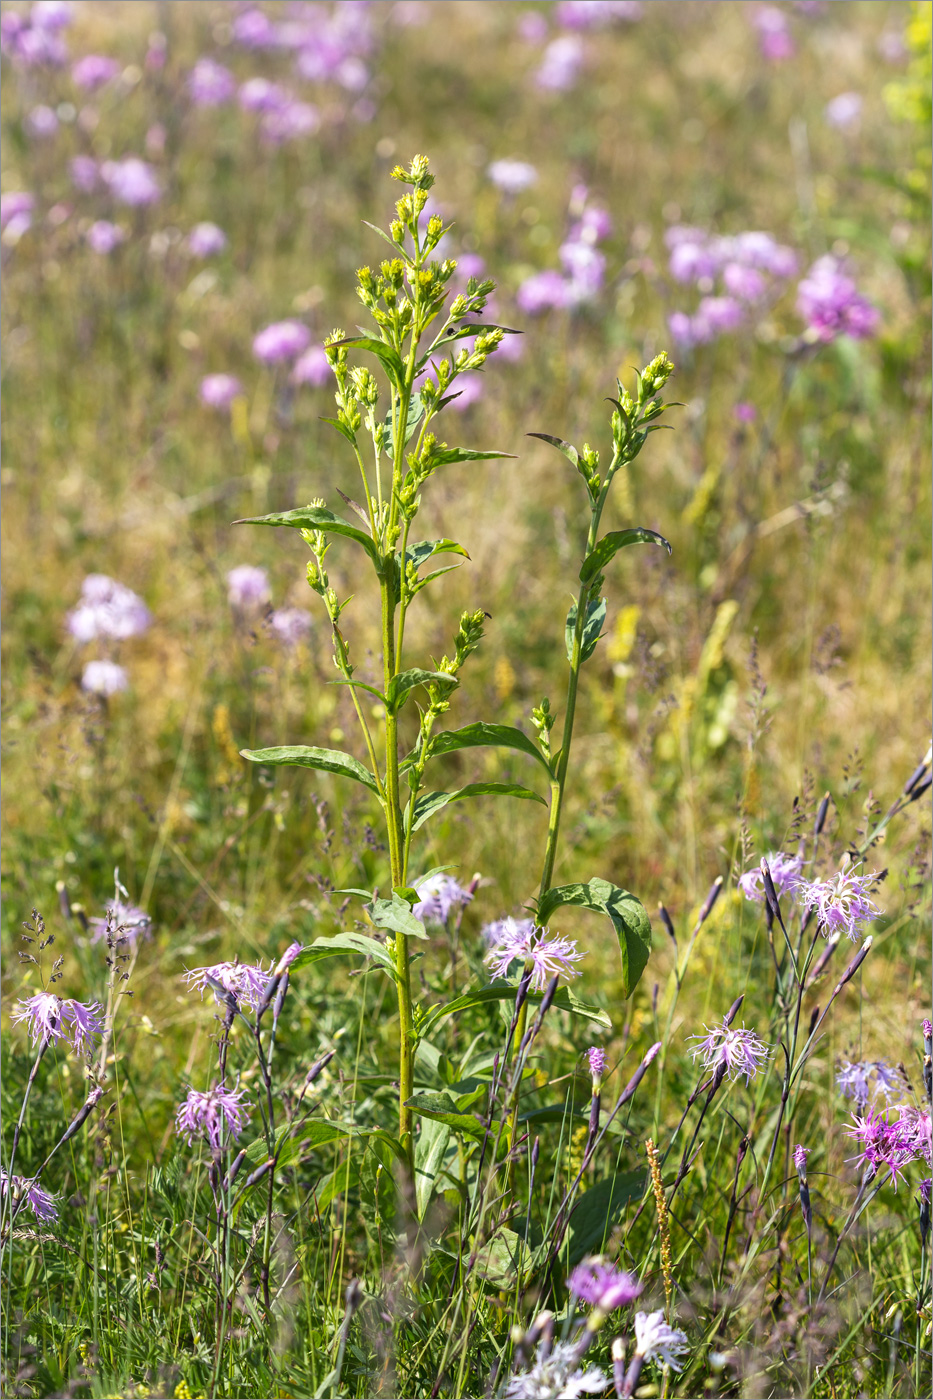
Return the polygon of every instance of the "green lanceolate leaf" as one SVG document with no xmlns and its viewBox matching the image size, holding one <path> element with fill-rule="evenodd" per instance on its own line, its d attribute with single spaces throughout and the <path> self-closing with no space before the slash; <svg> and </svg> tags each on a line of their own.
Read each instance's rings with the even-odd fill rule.
<svg viewBox="0 0 933 1400">
<path fill-rule="evenodd" d="M 594 878 L 586 883 L 570 884 L 549 889 L 540 902 L 537 917 L 540 924 L 545 926 L 554 910 L 564 906 L 576 906 L 607 914 L 613 923 L 619 942 L 622 963 L 623 997 L 630 996 L 643 972 L 651 952 L 651 927 L 649 917 L 641 902 L 632 894 L 603 879 Z"/>
<path fill-rule="evenodd" d="M 387 708 L 393 715 L 400 710 L 410 692 L 414 687 L 440 681 L 444 681 L 455 686 L 458 682 L 455 677 L 443 672 L 414 668 L 400 673 L 392 678 L 387 688 L 386 695 Z"/>
<path fill-rule="evenodd" d="M 666 539 L 655 531 L 642 528 L 633 528 L 611 532 L 601 539 L 584 561 L 579 574 L 581 582 L 585 583 L 603 569 L 619 550 L 631 545 L 642 543 L 653 543 L 667 549 L 668 553 L 672 554 L 672 547 Z"/>
<path fill-rule="evenodd" d="M 553 446 L 565 456 L 575 468 L 579 468 L 579 456 L 576 449 L 569 443 L 555 436 L 542 433 L 532 432 L 525 435 L 544 441 Z"/>
<path fill-rule="evenodd" d="M 333 427 L 354 447 L 356 444 L 356 439 L 354 434 L 349 427 L 338 419 L 333 417 L 321 416 L 319 420 Z"/>
<path fill-rule="evenodd" d="M 361 1162 L 359 1158 L 353 1157 L 343 1162 L 332 1172 L 321 1178 L 314 1190 L 312 1200 L 316 1205 L 321 1214 L 328 1208 L 334 1199 L 358 1186 L 360 1180 Z"/>
<path fill-rule="evenodd" d="M 482 1138 L 485 1131 L 484 1125 L 478 1116 L 458 1111 L 455 1100 L 446 1092 L 421 1092 L 406 1101 L 406 1106 L 411 1108 L 420 1115 L 446 1125 L 452 1129 Z"/>
<path fill-rule="evenodd" d="M 241 756 L 252 762 L 275 766 L 296 766 L 309 768 L 353 778 L 379 796 L 379 787 L 371 771 L 352 756 L 341 751 L 305 746 L 282 746 L 259 750 L 241 750 Z"/>
<path fill-rule="evenodd" d="M 407 417 L 403 439 L 404 444 L 408 443 L 425 414 L 425 407 L 417 390 L 412 394 L 409 404 Z M 393 461 L 395 452 L 392 416 L 391 411 L 385 415 L 384 424 L 385 435 L 383 441 L 383 447 L 385 454 L 389 461 Z M 396 395 L 396 406 L 400 408 L 400 403 Z"/>
<path fill-rule="evenodd" d="M 448 465 L 461 462 L 504 459 L 516 459 L 516 454 L 494 451 L 484 451 L 462 448 L 437 448 L 432 454 L 432 459 L 440 465 Z"/>
<path fill-rule="evenodd" d="M 372 921 L 377 927 L 417 938 L 423 939 L 427 937 L 424 925 L 413 913 L 410 903 L 394 891 L 391 899 L 376 897 L 366 907 Z"/>
<path fill-rule="evenodd" d="M 451 1014 L 471 1008 L 490 1005 L 500 1001 L 515 1000 L 517 984 L 502 980 L 464 993 L 445 1004 L 432 1008 L 425 1018 L 422 1028 L 422 1036 L 429 1036 L 434 1026 Z M 578 1000 L 567 987 L 559 987 L 553 1002 L 554 1007 L 606 1028 L 611 1028 L 611 1019 L 603 1010 Z M 543 992 L 529 991 L 527 1000 L 533 1005 L 541 1003 Z"/>
<path fill-rule="evenodd" d="M 382 561 L 377 545 L 367 533 L 322 507 L 306 506 L 289 511 L 235 521 L 234 524 L 247 523 L 259 523 L 271 526 L 282 526 L 300 529 L 312 529 L 331 534 L 338 534 L 351 539 L 362 545 L 381 571 Z"/>
<path fill-rule="evenodd" d="M 423 794 L 416 800 L 412 830 L 417 830 L 436 813 L 452 802 L 474 796 L 496 795 L 509 796 L 536 801 L 547 806 L 546 800 L 533 791 L 519 784 L 490 782 L 470 784 L 451 792 L 432 792 Z"/>
<path fill-rule="evenodd" d="M 569 1225 L 567 1263 L 573 1266 L 587 1255 L 601 1250 L 626 1205 L 641 1196 L 645 1185 L 645 1172 L 634 1171 L 620 1174 L 592 1185 L 579 1197 L 572 1213 Z"/>
<path fill-rule="evenodd" d="M 418 1216 L 419 1220 L 423 1220 L 433 1195 L 438 1176 L 443 1166 L 450 1138 L 451 1128 L 442 1122 L 425 1118 L 415 1146 L 415 1180 Z"/>
<path fill-rule="evenodd" d="M 585 662 L 592 654 L 598 642 L 606 617 L 606 599 L 600 598 L 588 602 L 581 648 L 581 662 Z M 568 660 L 573 661 L 573 642 L 576 624 L 578 603 L 574 602 L 569 610 L 565 626 L 565 641 Z"/>
<path fill-rule="evenodd" d="M 295 972 L 303 967 L 334 956 L 347 954 L 369 956 L 395 980 L 396 976 L 395 965 L 386 947 L 375 939 L 362 934 L 350 933 L 343 933 L 331 938 L 319 938 L 301 952 L 290 965 L 289 972 Z"/>
<path fill-rule="evenodd" d="M 380 360 L 394 388 L 401 392 L 405 376 L 404 365 L 397 351 L 382 340 L 364 334 L 356 337 L 348 337 L 333 343 L 350 349 L 360 349 L 376 355 Z"/>
<path fill-rule="evenodd" d="M 436 757 L 466 748 L 487 746 L 511 748 L 535 758 L 550 774 L 548 764 L 539 750 L 528 736 L 515 727 L 479 721 L 457 730 L 444 732 L 435 736 L 430 742 L 430 758 Z"/>
<path fill-rule="evenodd" d="M 469 555 L 465 548 L 457 542 L 451 539 L 444 538 L 440 539 L 422 541 L 408 547 L 406 551 L 406 563 L 413 563 L 416 569 L 420 568 L 421 564 L 435 555 L 446 552 L 457 554 L 469 559 Z M 396 558 L 400 563 L 400 555 Z"/>
<path fill-rule="evenodd" d="M 426 366 L 437 351 L 450 344 L 455 343 L 471 335 L 497 329 L 502 330 L 504 334 L 517 335 L 524 334 L 519 330 L 490 323 L 462 323 L 448 334 L 440 338 L 432 344 L 427 352 L 418 362 L 416 366 L 416 374 Z M 456 377 L 451 382 L 456 384 Z"/>
</svg>

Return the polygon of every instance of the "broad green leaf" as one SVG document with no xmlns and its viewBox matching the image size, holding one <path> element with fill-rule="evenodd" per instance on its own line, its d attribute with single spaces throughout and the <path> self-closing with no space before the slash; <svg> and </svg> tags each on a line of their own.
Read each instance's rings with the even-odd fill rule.
<svg viewBox="0 0 933 1400">
<path fill-rule="evenodd" d="M 430 757 L 433 758 L 466 748 L 487 746 L 512 748 L 536 759 L 550 775 L 550 770 L 546 761 L 538 748 L 528 736 L 515 727 L 479 721 L 457 730 L 444 732 L 435 736 L 430 743 Z"/>
<path fill-rule="evenodd" d="M 364 334 L 356 337 L 347 337 L 333 344 L 352 349 L 360 349 L 376 355 L 381 361 L 394 388 L 400 391 L 404 382 L 405 372 L 403 363 L 398 353 L 394 348 L 383 341 Z"/>
<path fill-rule="evenodd" d="M 423 419 L 426 409 L 417 390 L 412 395 L 409 404 L 407 419 L 403 436 L 403 440 L 406 445 L 413 435 L 418 424 Z M 385 436 L 383 442 L 384 451 L 389 461 L 394 460 L 394 441 L 392 421 L 392 412 L 387 412 L 384 421 Z M 396 401 L 399 407 L 398 395 Z"/>
<path fill-rule="evenodd" d="M 600 598 L 588 602 L 581 647 L 581 662 L 585 662 L 592 654 L 598 642 L 606 617 L 606 599 Z M 565 626 L 565 641 L 568 660 L 572 661 L 573 651 L 573 641 L 576 624 L 578 603 L 575 601 L 569 610 Z"/>
<path fill-rule="evenodd" d="M 414 1095 L 406 1101 L 406 1106 L 411 1108 L 419 1115 L 447 1125 L 454 1130 L 478 1137 L 482 1137 L 485 1131 L 484 1122 L 476 1115 L 458 1111 L 455 1100 L 446 1092 L 423 1092 Z M 497 1131 L 498 1125 L 494 1125 L 493 1131 Z"/>
<path fill-rule="evenodd" d="M 386 705 L 389 712 L 395 714 L 400 710 L 408 694 L 414 687 L 442 681 L 459 684 L 455 677 L 443 672 L 418 668 L 412 668 L 395 675 L 388 684 L 386 695 Z"/>
<path fill-rule="evenodd" d="M 434 1192 L 437 1177 L 443 1165 L 451 1134 L 450 1126 L 440 1121 L 425 1116 L 415 1147 L 415 1181 L 418 1219 L 423 1221 Z"/>
<path fill-rule="evenodd" d="M 568 1234 L 567 1262 L 571 1267 L 588 1255 L 600 1251 L 627 1204 L 641 1196 L 645 1185 L 645 1172 L 632 1171 L 595 1183 L 579 1196 L 570 1218 Z"/>
<path fill-rule="evenodd" d="M 565 456 L 575 468 L 579 468 L 579 456 L 576 449 L 569 443 L 555 436 L 542 433 L 532 432 L 525 435 L 539 439 L 553 446 Z"/>
<path fill-rule="evenodd" d="M 331 938 L 318 938 L 298 955 L 290 966 L 290 972 L 295 972 L 303 967 L 333 956 L 344 954 L 362 955 L 373 958 L 395 980 L 397 976 L 395 965 L 385 946 L 377 940 L 366 935 L 347 932 Z"/>
<path fill-rule="evenodd" d="M 283 526 L 299 529 L 311 529 L 344 536 L 361 544 L 376 564 L 378 569 L 382 569 L 382 561 L 377 545 L 367 533 L 323 507 L 305 506 L 285 512 L 238 520 L 232 523 L 259 523 L 271 526 Z"/>
<path fill-rule="evenodd" d="M 341 751 L 305 746 L 282 746 L 258 750 L 241 750 L 241 755 L 249 761 L 274 766 L 294 766 L 305 767 L 353 778 L 378 795 L 379 791 L 376 781 L 370 770 L 352 756 Z"/>
<path fill-rule="evenodd" d="M 469 554 L 462 545 L 452 539 L 442 538 L 443 539 L 428 540 L 409 545 L 406 551 L 406 561 L 414 564 L 416 569 L 429 558 L 437 554 L 445 552 L 454 553 L 469 559 Z M 400 554 L 396 556 L 399 563 L 401 558 Z"/>
<path fill-rule="evenodd" d="M 302 1157 L 306 1151 L 352 1136 L 355 1131 L 354 1125 L 336 1120 L 312 1120 L 302 1126 L 295 1136 L 289 1139 L 292 1128 L 290 1124 L 283 1125 L 275 1132 L 275 1151 L 278 1155 L 278 1166 L 286 1166 Z M 268 1154 L 266 1139 L 262 1137 L 255 1140 L 247 1150 L 247 1161 L 254 1166 L 265 1160 Z"/>
<path fill-rule="evenodd" d="M 413 913 L 410 904 L 394 891 L 391 899 L 375 898 L 367 906 L 367 911 L 376 926 L 398 933 L 422 939 L 427 937 L 424 925 Z"/>
<path fill-rule="evenodd" d="M 472 796 L 501 795 L 533 800 L 547 806 L 546 800 L 531 790 L 515 783 L 499 783 L 491 782 L 470 784 L 451 792 L 432 792 L 423 794 L 415 801 L 413 830 L 417 830 L 438 811 L 450 803 Z"/>
<path fill-rule="evenodd" d="M 668 553 L 672 554 L 672 547 L 666 539 L 655 531 L 642 528 L 633 528 L 611 532 L 600 540 L 584 561 L 579 574 L 581 582 L 585 583 L 600 572 L 621 548 L 640 543 L 653 543 L 667 549 Z"/>
<path fill-rule="evenodd" d="M 477 1252 L 472 1272 L 494 1287 L 513 1283 L 518 1275 L 525 1272 L 531 1261 L 531 1254 L 527 1245 L 516 1232 L 503 1228 L 487 1243 L 481 1246 Z"/>
<path fill-rule="evenodd" d="M 356 1188 L 360 1183 L 361 1153 L 360 1157 L 354 1156 L 347 1161 L 342 1162 L 330 1173 L 320 1179 L 312 1195 L 312 1200 L 316 1205 L 318 1210 L 323 1213 L 336 1197 Z"/>
<path fill-rule="evenodd" d="M 426 1037 L 441 1020 L 454 1013 L 474 1007 L 484 1006 L 508 1000 L 514 1003 L 518 984 L 501 980 L 465 993 L 444 1004 L 432 1008 L 423 1021 L 421 1034 Z M 553 1002 L 553 1007 L 607 1028 L 611 1028 L 611 1018 L 603 1010 L 578 1000 L 572 992 L 566 987 L 559 987 Z M 533 1007 L 541 1003 L 543 992 L 533 990 L 528 993 L 527 1000 Z"/>
<path fill-rule="evenodd" d="M 545 925 L 555 910 L 565 906 L 576 906 L 607 914 L 613 923 L 619 942 L 622 964 L 623 998 L 631 995 L 646 966 L 651 950 L 651 925 L 646 911 L 637 897 L 607 881 L 594 877 L 587 883 L 576 883 L 550 889 L 541 900 L 537 916 L 540 924 Z"/>
</svg>

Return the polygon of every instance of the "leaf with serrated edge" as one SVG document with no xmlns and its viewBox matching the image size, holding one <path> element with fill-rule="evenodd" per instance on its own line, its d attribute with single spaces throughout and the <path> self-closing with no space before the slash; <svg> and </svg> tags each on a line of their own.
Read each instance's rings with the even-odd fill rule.
<svg viewBox="0 0 933 1400">
<path fill-rule="evenodd" d="M 378 795 L 379 789 L 373 774 L 361 763 L 351 755 L 339 751 L 307 746 L 280 746 L 266 749 L 240 751 L 241 756 L 252 762 L 273 766 L 296 766 L 310 768 L 353 778 Z"/>
<path fill-rule="evenodd" d="M 594 878 L 586 883 L 569 884 L 548 890 L 539 904 L 537 915 L 539 924 L 545 925 L 556 908 L 568 906 L 584 907 L 599 913 L 605 913 L 611 919 L 618 938 L 622 963 L 623 997 L 630 996 L 642 975 L 651 951 L 651 925 L 646 911 L 638 898 L 625 890 L 601 878 Z"/>
<path fill-rule="evenodd" d="M 655 531 L 642 528 L 633 528 L 624 530 L 611 532 L 601 539 L 584 561 L 579 574 L 581 582 L 585 583 L 603 569 L 619 550 L 628 546 L 640 543 L 653 543 L 667 549 L 668 553 L 672 555 L 672 547 L 666 539 Z"/>
</svg>

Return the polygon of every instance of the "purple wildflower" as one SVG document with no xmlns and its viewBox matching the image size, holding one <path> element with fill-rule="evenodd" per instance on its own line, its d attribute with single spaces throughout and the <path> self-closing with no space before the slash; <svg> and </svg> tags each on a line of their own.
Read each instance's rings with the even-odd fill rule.
<svg viewBox="0 0 933 1400">
<path fill-rule="evenodd" d="M 39 1186 L 37 1181 L 16 1175 L 11 1178 L 5 1168 L 0 1167 L 0 1197 L 4 1200 L 11 1194 L 15 1210 L 23 1197 L 37 1220 L 43 1223 L 58 1219 L 58 1210 L 54 1196 Z"/>
<path fill-rule="evenodd" d="M 508 1400 L 538 1400 L 542 1397 L 565 1397 L 569 1400 L 575 1400 L 584 1395 L 604 1393 L 610 1381 L 601 1369 L 590 1366 L 585 1372 L 579 1367 L 580 1349 L 576 1342 L 557 1342 L 547 1355 L 542 1355 L 529 1370 L 512 1376 L 504 1392 Z"/>
<path fill-rule="evenodd" d="M 275 364 L 295 358 L 308 347 L 311 337 L 310 332 L 306 326 L 294 320 L 287 320 L 282 322 L 272 323 L 256 335 L 253 341 L 253 353 L 257 359 L 266 364 Z"/>
<path fill-rule="evenodd" d="M 276 41 L 276 30 L 270 18 L 259 8 L 250 8 L 237 15 L 233 24 L 233 35 L 237 43 L 251 49 L 259 49 L 273 46 Z"/>
<path fill-rule="evenodd" d="M 853 1123 L 845 1130 L 847 1135 L 856 1139 L 862 1149 L 853 1161 L 873 1174 L 884 1167 L 890 1172 L 892 1184 L 897 1187 L 899 1174 L 920 1157 L 930 1161 L 929 1143 L 930 1139 L 929 1113 L 924 1115 L 915 1110 L 910 1110 L 902 1118 L 889 1122 L 886 1110 L 880 1113 L 870 1109 L 865 1115 L 853 1114 Z M 925 1123 L 918 1121 L 925 1118 Z"/>
<path fill-rule="evenodd" d="M 604 27 L 616 19 L 632 22 L 641 18 L 645 8 L 639 0 L 560 0 L 556 7 L 556 17 L 558 25 L 563 28 L 577 30 Z"/>
<path fill-rule="evenodd" d="M 555 270 L 546 270 L 528 277 L 518 288 L 516 294 L 516 302 L 520 309 L 530 315 L 536 315 L 553 308 L 565 308 L 569 303 L 567 283 L 560 273 Z"/>
<path fill-rule="evenodd" d="M 311 615 L 307 610 L 299 608 L 283 608 L 274 610 L 269 619 L 269 624 L 277 639 L 286 647 L 292 648 L 306 640 L 310 632 L 312 623 Z"/>
<path fill-rule="evenodd" d="M 152 615 L 140 597 L 124 585 L 102 574 L 90 574 L 83 580 L 80 604 L 67 616 L 66 625 L 72 636 L 83 643 L 103 637 L 115 640 L 123 640 L 140 635 L 148 629 L 152 622 Z"/>
<path fill-rule="evenodd" d="M 109 931 L 119 936 L 127 937 L 133 944 L 140 935 L 147 937 L 151 934 L 152 918 L 142 909 L 114 898 L 105 905 L 105 916 L 88 919 L 88 924 L 92 931 L 91 942 L 98 943 L 105 940 Z"/>
<path fill-rule="evenodd" d="M 845 867 L 830 880 L 820 881 L 801 880 L 795 892 L 805 909 L 816 909 L 818 925 L 825 936 L 844 931 L 851 940 L 857 939 L 864 931 L 864 927 L 882 912 L 870 898 L 868 892 L 876 877 L 872 875 L 858 875 L 854 868 Z"/>
<path fill-rule="evenodd" d="M 815 340 L 827 343 L 842 335 L 858 338 L 868 338 L 876 333 L 880 320 L 878 310 L 859 294 L 852 279 L 846 274 L 841 263 L 831 255 L 826 255 L 815 262 L 798 287 L 797 310 L 807 322 L 809 332 Z"/>
<path fill-rule="evenodd" d="M 609 1267 L 596 1260 L 588 1260 L 577 1266 L 568 1277 L 567 1286 L 572 1294 L 604 1313 L 626 1306 L 637 1298 L 643 1290 L 643 1285 L 630 1273 Z"/>
<path fill-rule="evenodd" d="M 88 246 L 96 253 L 100 255 L 106 255 L 110 253 L 126 239 L 125 231 L 117 225 L 107 220 L 97 220 L 89 227 L 85 235 Z"/>
<path fill-rule="evenodd" d="M 265 114 L 283 110 L 290 100 L 289 94 L 279 85 L 263 77 L 254 77 L 243 83 L 238 92 L 238 103 L 243 110 Z"/>
<path fill-rule="evenodd" d="M 201 107 L 213 107 L 222 105 L 232 98 L 236 89 L 236 83 L 231 71 L 208 56 L 197 61 L 188 78 L 188 90 L 194 105 Z"/>
<path fill-rule="evenodd" d="M 76 86 L 86 91 L 94 91 L 105 85 L 118 75 L 120 68 L 119 62 L 111 56 L 88 54 L 81 58 L 72 66 L 71 77 Z"/>
<path fill-rule="evenodd" d="M 722 1025 L 712 1028 L 705 1025 L 706 1035 L 691 1035 L 688 1039 L 695 1039 L 700 1042 L 691 1052 L 693 1058 L 701 1057 L 704 1069 L 717 1070 L 724 1065 L 727 1077 L 735 1079 L 744 1074 L 747 1084 L 754 1078 L 772 1053 L 772 1049 L 763 1042 L 754 1031 L 727 1026 L 725 1017 Z"/>
<path fill-rule="evenodd" d="M 566 290 L 567 304 L 574 306 L 593 299 L 601 290 L 605 274 L 606 257 L 588 241 L 567 241 L 560 247 L 559 256 L 568 276 Z"/>
<path fill-rule="evenodd" d="M 70 1038 L 76 1054 L 89 1053 L 91 1037 L 102 1033 L 103 1027 L 99 1018 L 100 1004 L 96 1002 L 86 1006 L 79 1001 L 61 998 L 52 993 L 38 993 L 31 998 L 19 1001 L 10 1018 L 15 1022 L 25 1022 L 33 1045 Z"/>
<path fill-rule="evenodd" d="M 706 341 L 711 340 L 722 334 L 734 331 L 743 323 L 743 311 L 741 306 L 732 296 L 706 296 L 701 299 L 694 319 L 694 335 Z"/>
<path fill-rule="evenodd" d="M 218 989 L 210 984 L 215 983 L 223 991 L 254 1010 L 260 1005 L 271 974 L 260 966 L 235 962 L 224 962 L 215 965 L 189 970 L 184 973 L 188 989 L 197 988 L 203 998 L 205 990 L 212 990 L 216 1000 L 222 1000 Z"/>
<path fill-rule="evenodd" d="M 606 1057 L 605 1050 L 600 1047 L 593 1046 L 588 1051 L 588 1060 L 591 1077 L 593 1081 L 598 1083 L 601 1079 L 605 1069 Z"/>
<path fill-rule="evenodd" d="M 803 865 L 802 859 L 797 856 L 788 856 L 781 852 L 769 852 L 765 859 L 770 870 L 776 893 L 780 896 L 785 893 L 793 894 L 801 880 Z M 760 865 L 744 873 L 737 882 L 739 888 L 746 899 L 761 903 L 765 900 L 763 877 Z"/>
<path fill-rule="evenodd" d="M 30 227 L 35 203 L 34 195 L 27 192 L 12 192 L 0 196 L 0 230 L 4 231 L 16 224 L 19 232 L 24 232 Z"/>
<path fill-rule="evenodd" d="M 521 39 L 528 43 L 540 43 L 545 39 L 548 33 L 547 21 L 539 11 L 528 10 L 520 12 L 516 24 L 516 31 Z"/>
<path fill-rule="evenodd" d="M 414 916 L 424 922 L 441 925 L 445 924 L 451 912 L 471 902 L 473 895 L 471 891 L 461 886 L 453 877 L 440 873 L 431 876 L 417 885 L 419 900 L 413 907 Z"/>
<path fill-rule="evenodd" d="M 502 159 L 492 162 L 487 168 L 487 174 L 494 185 L 507 194 L 514 195 L 534 185 L 538 179 L 538 174 L 534 166 L 527 162 L 511 159 Z"/>
<path fill-rule="evenodd" d="M 97 187 L 99 180 L 99 170 L 98 163 L 89 155 L 77 155 L 70 161 L 69 168 L 72 182 L 76 189 L 84 193 L 89 193 Z"/>
<path fill-rule="evenodd" d="M 313 387 L 321 387 L 330 381 L 332 370 L 323 346 L 312 344 L 296 361 L 290 376 L 290 382 L 297 385 L 306 384 Z"/>
<path fill-rule="evenodd" d="M 845 92 L 832 99 L 824 109 L 824 116 L 828 125 L 841 130 L 852 130 L 858 127 L 862 111 L 863 101 L 859 94 L 852 92 Z"/>
<path fill-rule="evenodd" d="M 531 987 L 541 991 L 555 975 L 570 977 L 581 975 L 573 965 L 583 957 L 574 941 L 560 936 L 549 938 L 547 930 L 539 929 L 529 920 L 516 921 L 508 918 L 499 922 L 498 940 L 489 950 L 484 959 L 493 978 L 506 976 L 512 963 L 517 960 L 524 962 L 530 959 L 532 963 Z"/>
<path fill-rule="evenodd" d="M 224 251 L 228 245 L 227 235 L 216 224 L 204 221 L 194 226 L 187 238 L 187 250 L 193 256 L 199 258 L 206 258 L 214 256 Z"/>
<path fill-rule="evenodd" d="M 285 105 L 263 115 L 260 126 L 260 133 L 263 139 L 268 145 L 275 146 L 313 134 L 319 129 L 321 122 L 320 113 L 313 104 L 296 100 L 289 100 Z"/>
<path fill-rule="evenodd" d="M 105 161 L 100 168 L 100 173 L 112 196 L 120 203 L 133 207 L 141 207 L 156 203 L 161 197 L 162 191 L 151 165 L 137 157 L 128 157 L 119 161 Z"/>
<path fill-rule="evenodd" d="M 228 409 L 234 400 L 243 394 L 243 387 L 238 377 L 228 374 L 219 373 L 205 376 L 200 383 L 199 395 L 202 403 L 211 408 Z"/>
<path fill-rule="evenodd" d="M 128 674 L 124 667 L 108 659 L 96 659 L 86 663 L 83 669 L 80 688 L 89 693 L 108 697 L 128 689 L 129 683 Z"/>
<path fill-rule="evenodd" d="M 243 1091 L 237 1090 L 227 1090 L 222 1083 L 206 1093 L 189 1089 L 185 1102 L 179 1107 L 176 1117 L 176 1130 L 186 1138 L 190 1146 L 196 1138 L 205 1138 L 213 1151 L 220 1152 L 228 1140 L 238 1141 L 247 1121 Z"/>
<path fill-rule="evenodd" d="M 71 26 L 74 17 L 73 6 L 69 0 L 35 0 L 30 10 L 29 18 L 32 25 L 39 29 L 53 32 Z"/>
<path fill-rule="evenodd" d="M 59 120 L 54 110 L 45 104 L 39 104 L 30 110 L 25 119 L 25 126 L 30 135 L 38 139 L 43 139 L 51 137 L 57 133 L 59 126 Z"/>
<path fill-rule="evenodd" d="M 933 1178 L 927 1178 L 920 1181 L 918 1188 L 918 1196 L 921 1202 L 929 1206 L 931 1203 L 931 1188 L 933 1188 Z"/>
<path fill-rule="evenodd" d="M 730 262 L 723 268 L 722 277 L 724 286 L 729 295 L 741 301 L 752 303 L 762 300 L 767 291 L 767 283 L 765 277 L 758 269 L 735 262 Z"/>
<path fill-rule="evenodd" d="M 456 392 L 458 396 L 449 407 L 460 412 L 464 411 L 482 398 L 485 386 L 484 378 L 478 373 L 465 373 L 458 376 L 456 382 Z M 519 337 L 506 337 L 507 340 L 514 338 Z"/>
<path fill-rule="evenodd" d="M 301 952 L 304 952 L 304 946 L 297 941 L 293 941 L 286 950 L 274 968 L 274 976 L 280 976 L 286 972 Z"/>
<path fill-rule="evenodd" d="M 924 1040 L 933 1040 L 933 1021 L 925 1017 L 922 1023 L 922 1032 Z"/>
<path fill-rule="evenodd" d="M 755 422 L 757 418 L 757 408 L 750 402 L 743 401 L 735 404 L 733 410 L 733 416 L 739 423 L 749 424 Z M 760 875 L 760 868 L 757 873 Z"/>
<path fill-rule="evenodd" d="M 899 1073 L 882 1061 L 852 1062 L 844 1059 L 836 1073 L 836 1087 L 845 1097 L 853 1097 L 857 1103 L 864 1104 L 881 1094 L 887 1101 L 902 1096 L 904 1087 Z"/>
<path fill-rule="evenodd" d="M 642 1312 L 637 1313 L 634 1320 L 636 1336 L 636 1354 L 645 1361 L 660 1360 L 663 1365 L 669 1366 L 675 1371 L 680 1371 L 679 1357 L 688 1349 L 688 1341 L 684 1332 L 671 1327 L 665 1322 L 663 1309 L 649 1314 Z"/>
<path fill-rule="evenodd" d="M 535 74 L 535 82 L 539 88 L 552 91 L 564 91 L 573 86 L 576 82 L 583 59 L 583 48 L 582 41 L 574 35 L 563 35 L 551 41 L 545 48 L 541 64 Z"/>
<path fill-rule="evenodd" d="M 793 1154 L 793 1159 L 795 1168 L 799 1175 L 806 1176 L 806 1168 L 807 1158 L 811 1150 L 800 1145 L 796 1145 Z"/>
<path fill-rule="evenodd" d="M 267 572 L 260 567 L 245 564 L 236 567 L 228 572 L 227 577 L 229 602 L 235 609 L 244 611 L 260 608 L 270 601 L 271 593 Z"/>
<path fill-rule="evenodd" d="M 795 51 L 794 43 L 788 29 L 786 15 L 775 6 L 767 5 L 759 8 L 752 13 L 751 20 L 758 32 L 760 49 L 763 57 L 770 61 L 779 61 L 792 57 Z"/>
</svg>

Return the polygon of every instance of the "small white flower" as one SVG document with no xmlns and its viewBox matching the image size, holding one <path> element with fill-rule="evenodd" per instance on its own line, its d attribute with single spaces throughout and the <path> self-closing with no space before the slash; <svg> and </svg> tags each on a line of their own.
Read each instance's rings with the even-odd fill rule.
<svg viewBox="0 0 933 1400">
<path fill-rule="evenodd" d="M 642 1356 L 645 1361 L 657 1359 L 677 1372 L 682 1369 L 678 1359 L 689 1346 L 686 1335 L 683 1331 L 671 1327 L 665 1322 L 663 1309 L 649 1314 L 640 1312 L 635 1315 L 636 1354 Z"/>
</svg>

